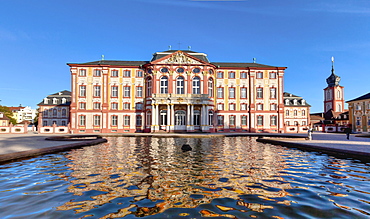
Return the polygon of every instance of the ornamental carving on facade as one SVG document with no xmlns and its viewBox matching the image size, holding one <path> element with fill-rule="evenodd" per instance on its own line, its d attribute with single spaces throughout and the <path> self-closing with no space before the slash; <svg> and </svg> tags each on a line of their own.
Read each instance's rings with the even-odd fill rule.
<svg viewBox="0 0 370 219">
<path fill-rule="evenodd" d="M 201 63 L 195 60 L 188 57 L 182 53 L 177 53 L 175 54 L 169 58 L 159 63 L 165 63 L 182 64 L 201 64 Z"/>
</svg>

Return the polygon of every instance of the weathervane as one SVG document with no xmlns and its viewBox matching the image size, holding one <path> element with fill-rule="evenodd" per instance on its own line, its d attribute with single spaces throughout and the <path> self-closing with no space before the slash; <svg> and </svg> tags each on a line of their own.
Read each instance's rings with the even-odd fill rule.
<svg viewBox="0 0 370 219">
<path fill-rule="evenodd" d="M 256 63 L 256 58 L 253 58 L 253 63 Z"/>
<path fill-rule="evenodd" d="M 331 59 L 332 63 L 332 73 L 334 73 L 334 59 L 333 55 Z"/>
</svg>

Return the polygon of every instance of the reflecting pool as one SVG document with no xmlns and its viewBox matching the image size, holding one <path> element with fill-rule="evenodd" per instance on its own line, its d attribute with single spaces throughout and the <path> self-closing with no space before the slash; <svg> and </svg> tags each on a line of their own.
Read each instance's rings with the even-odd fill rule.
<svg viewBox="0 0 370 219">
<path fill-rule="evenodd" d="M 47 155 L 8 164 L 0 165 L 0 218 L 150 218 L 280 218 L 370 218 L 370 164 L 348 159 L 339 159 L 322 154 L 297 150 L 273 145 L 259 143 L 251 137 L 203 138 L 188 138 L 110 137 L 108 143 L 60 153 Z M 189 144 L 193 150 L 184 152 L 180 149 L 183 144 Z"/>
</svg>

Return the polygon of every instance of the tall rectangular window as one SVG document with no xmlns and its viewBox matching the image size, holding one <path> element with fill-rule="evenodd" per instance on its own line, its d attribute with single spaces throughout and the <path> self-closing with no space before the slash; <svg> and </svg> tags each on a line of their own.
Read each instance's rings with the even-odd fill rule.
<svg viewBox="0 0 370 219">
<path fill-rule="evenodd" d="M 270 72 L 269 74 L 269 78 L 272 79 L 276 79 L 276 73 L 274 72 Z"/>
<path fill-rule="evenodd" d="M 256 107 L 257 105 L 257 110 L 263 110 L 263 104 L 257 104 Z"/>
<path fill-rule="evenodd" d="M 219 126 L 223 126 L 224 124 L 224 116 L 220 115 L 218 115 L 217 118 L 217 125 Z"/>
<path fill-rule="evenodd" d="M 234 99 L 235 97 L 235 88 L 234 87 L 230 87 L 229 90 L 229 98 L 230 98 Z"/>
<path fill-rule="evenodd" d="M 257 76 L 256 74 L 257 78 L 258 79 L 262 79 L 263 77 L 263 72 L 257 72 Z"/>
<path fill-rule="evenodd" d="M 359 126 L 361 125 L 361 117 L 356 117 L 356 125 Z"/>
<path fill-rule="evenodd" d="M 262 126 L 263 124 L 263 116 L 257 116 L 257 124 L 258 126 Z"/>
<path fill-rule="evenodd" d="M 84 102 L 80 102 L 79 105 L 79 109 L 86 109 L 86 103 Z"/>
<path fill-rule="evenodd" d="M 86 76 L 86 69 L 80 69 L 79 72 L 79 76 Z"/>
<path fill-rule="evenodd" d="M 139 70 L 139 72 L 138 70 L 136 76 L 139 77 L 143 77 L 143 71 Z"/>
<path fill-rule="evenodd" d="M 136 97 L 142 97 L 142 93 L 144 93 L 142 91 L 143 87 L 139 86 L 137 87 L 136 88 Z"/>
<path fill-rule="evenodd" d="M 234 111 L 235 109 L 235 105 L 236 104 L 233 103 L 229 104 L 229 109 L 230 111 Z"/>
<path fill-rule="evenodd" d="M 229 77 L 230 79 L 234 79 L 235 77 L 235 72 L 229 72 Z"/>
<path fill-rule="evenodd" d="M 247 124 L 247 116 L 243 115 L 242 117 L 241 115 L 241 125 L 246 126 Z"/>
<path fill-rule="evenodd" d="M 242 79 L 246 79 L 247 77 L 247 73 L 245 72 L 241 72 L 240 75 L 241 80 Z"/>
<path fill-rule="evenodd" d="M 270 98 L 272 99 L 276 99 L 276 88 L 270 88 Z"/>
<path fill-rule="evenodd" d="M 111 103 L 111 109 L 113 110 L 117 110 L 118 108 L 118 103 Z"/>
<path fill-rule="evenodd" d="M 124 103 L 123 105 L 123 109 L 126 110 L 130 110 L 130 103 Z"/>
<path fill-rule="evenodd" d="M 112 70 L 111 73 L 111 77 L 118 77 L 118 73 L 119 75 L 118 70 Z"/>
<path fill-rule="evenodd" d="M 218 73 L 217 71 L 217 78 L 221 79 L 222 77 L 223 79 L 223 72 L 219 71 Z"/>
<path fill-rule="evenodd" d="M 142 116 L 141 115 L 137 115 L 136 118 L 136 126 L 142 126 Z"/>
<path fill-rule="evenodd" d="M 100 126 L 100 116 L 98 115 L 94 115 L 93 118 L 93 125 L 96 126 Z"/>
<path fill-rule="evenodd" d="M 130 87 L 129 86 L 125 86 L 124 89 L 124 97 L 130 97 Z"/>
<path fill-rule="evenodd" d="M 240 91 L 241 91 L 240 96 L 240 97 L 245 99 L 246 97 L 247 99 L 247 88 L 246 87 L 242 87 Z"/>
<path fill-rule="evenodd" d="M 271 104 L 270 106 L 270 110 L 273 111 L 277 110 L 277 105 L 275 104 Z"/>
<path fill-rule="evenodd" d="M 123 77 L 131 77 L 131 71 L 129 70 L 124 70 L 123 73 Z"/>
<path fill-rule="evenodd" d="M 242 111 L 247 110 L 247 104 L 243 103 L 241 105 L 241 110 L 244 110 Z"/>
<path fill-rule="evenodd" d="M 112 86 L 111 89 L 111 97 L 118 97 L 118 87 L 116 86 Z"/>
<path fill-rule="evenodd" d="M 223 88 L 222 87 L 218 87 L 217 90 L 217 98 L 223 98 Z"/>
<path fill-rule="evenodd" d="M 124 126 L 130 126 L 130 116 L 126 115 L 125 117 L 124 115 Z"/>
<path fill-rule="evenodd" d="M 81 97 L 85 97 L 86 95 L 86 86 L 82 85 L 78 88 L 80 88 L 79 91 L 79 96 Z"/>
<path fill-rule="evenodd" d="M 101 86 L 94 86 L 94 97 L 100 97 L 101 93 Z"/>
<path fill-rule="evenodd" d="M 101 105 L 100 103 L 96 102 L 94 103 L 93 104 L 93 108 L 99 110 Z"/>
<path fill-rule="evenodd" d="M 235 126 L 235 116 L 233 115 L 232 114 L 229 118 L 229 122 L 230 126 Z"/>
<path fill-rule="evenodd" d="M 118 122 L 118 116 L 114 115 L 113 117 L 112 115 L 112 120 L 111 123 L 112 121 L 111 125 L 113 126 L 117 126 Z"/>
<path fill-rule="evenodd" d="M 82 115 L 80 116 L 79 117 L 79 126 L 85 126 L 86 122 L 86 116 Z"/>
<path fill-rule="evenodd" d="M 102 76 L 101 75 L 101 70 L 97 69 L 96 68 L 93 72 L 93 76 L 98 77 Z"/>
<path fill-rule="evenodd" d="M 275 116 L 271 116 L 271 126 L 276 126 L 277 122 L 277 117 Z"/>
<path fill-rule="evenodd" d="M 217 106 L 217 110 L 223 110 L 223 104 L 222 103 L 218 103 Z"/>
<path fill-rule="evenodd" d="M 263 98 L 263 88 L 257 88 L 257 98 Z"/>
</svg>

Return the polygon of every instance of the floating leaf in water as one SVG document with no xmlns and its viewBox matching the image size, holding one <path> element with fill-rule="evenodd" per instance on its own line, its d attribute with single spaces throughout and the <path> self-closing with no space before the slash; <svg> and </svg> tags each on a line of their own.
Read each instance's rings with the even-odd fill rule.
<svg viewBox="0 0 370 219">
<path fill-rule="evenodd" d="M 218 205 L 215 205 L 216 207 L 223 211 L 226 211 L 235 210 L 235 208 Z"/>
</svg>

